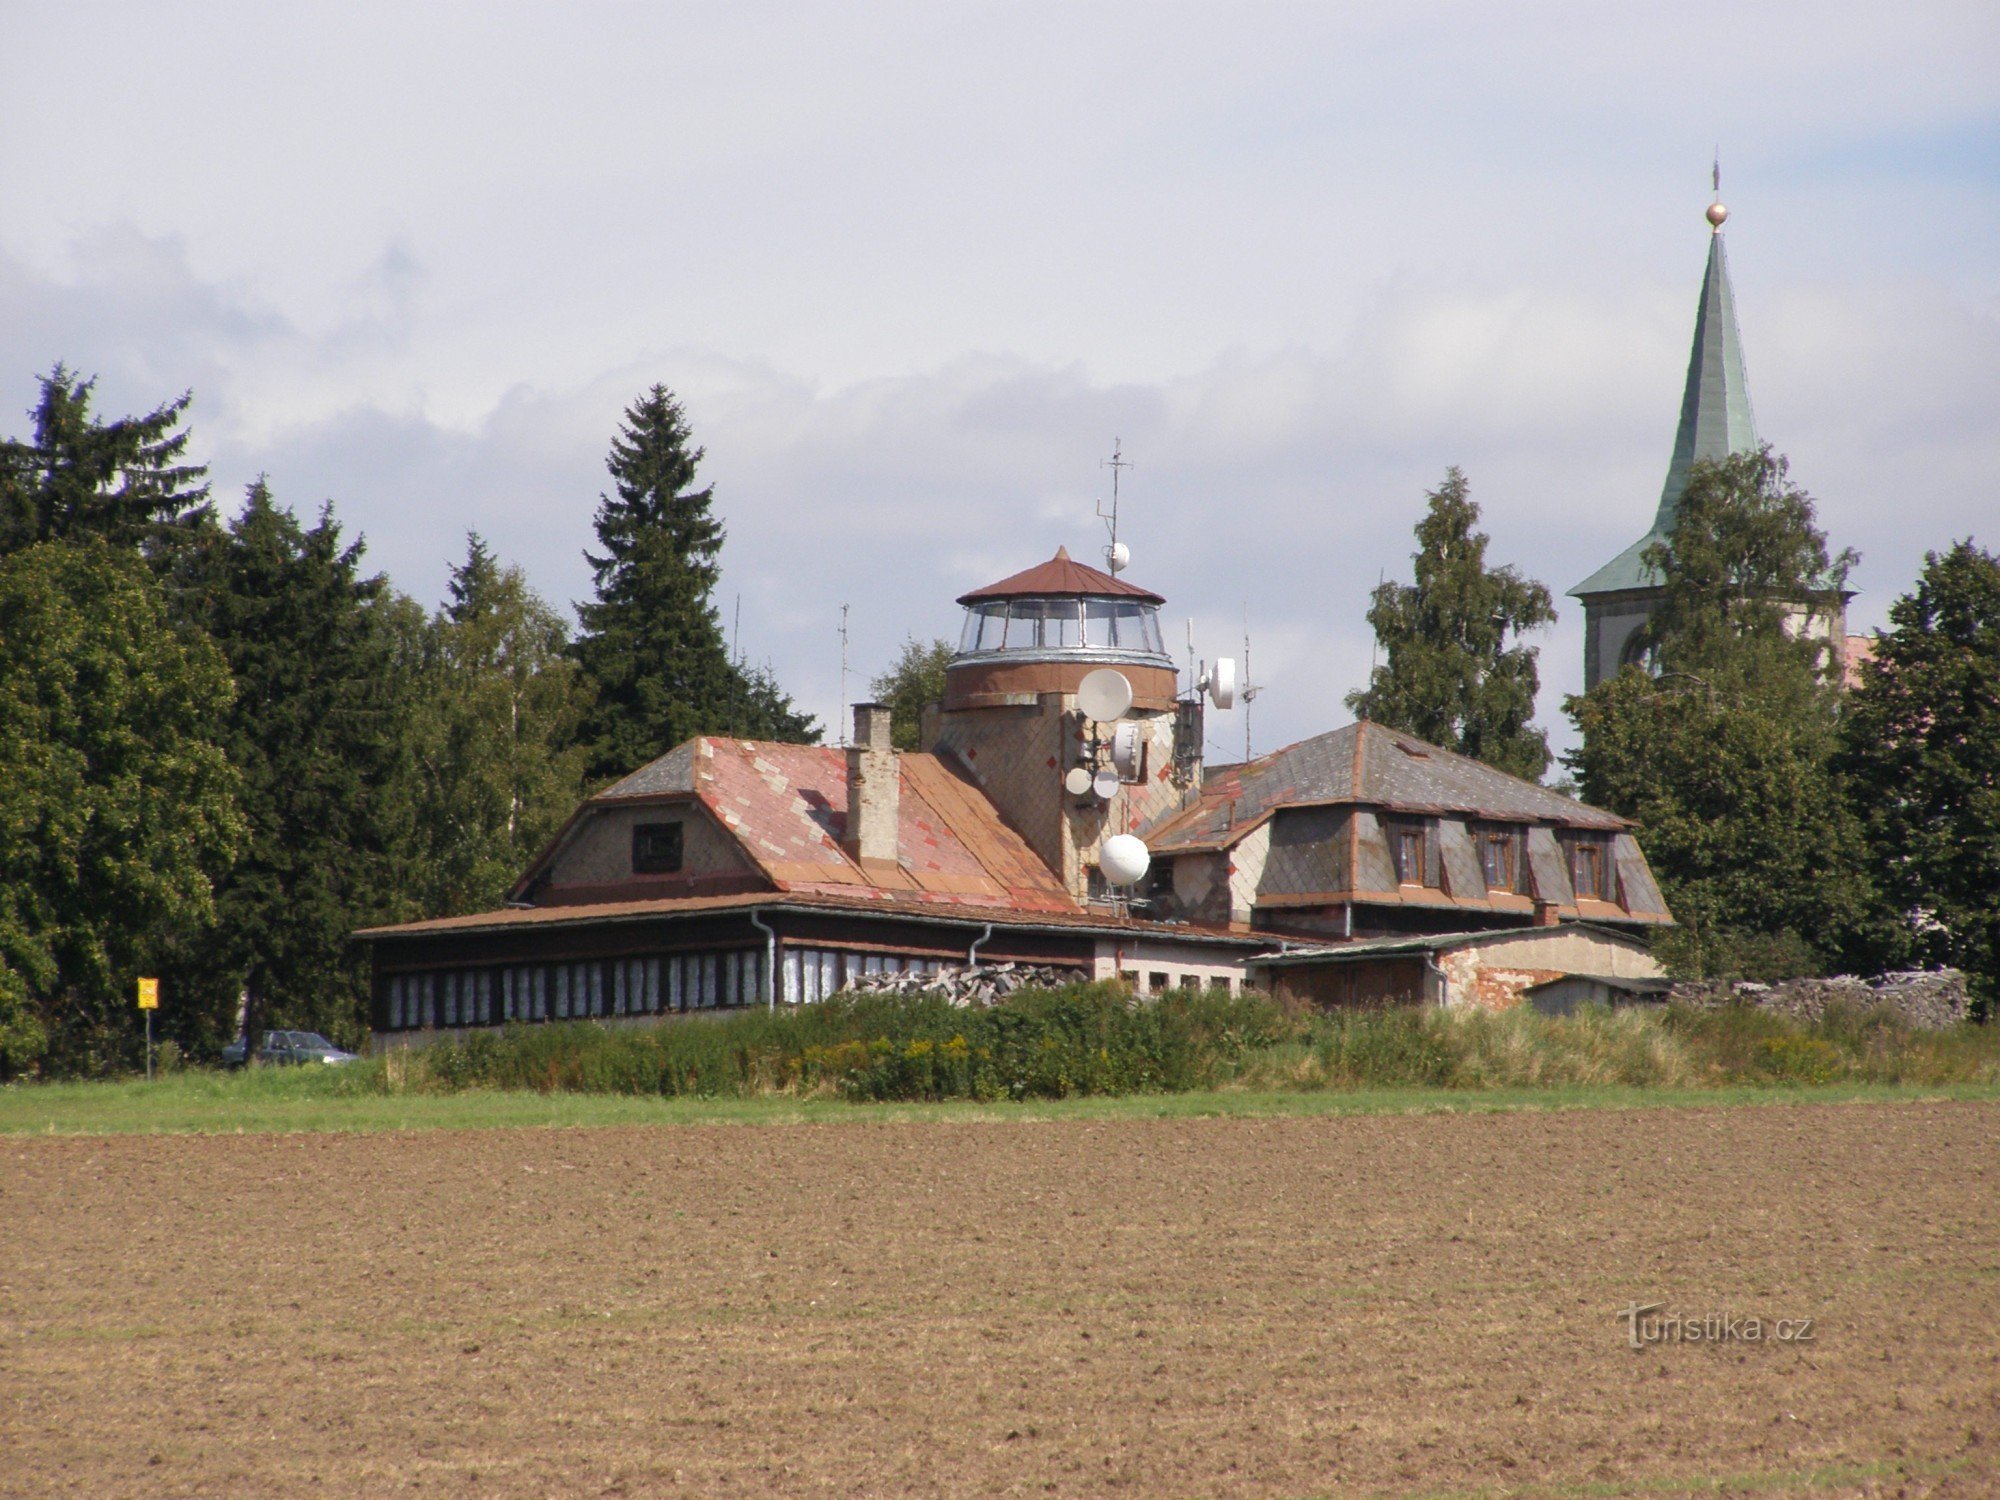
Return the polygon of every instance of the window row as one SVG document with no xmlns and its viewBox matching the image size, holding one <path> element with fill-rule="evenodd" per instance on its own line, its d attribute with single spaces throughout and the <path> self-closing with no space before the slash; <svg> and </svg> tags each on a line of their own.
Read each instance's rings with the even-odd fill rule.
<svg viewBox="0 0 2000 1500">
<path fill-rule="evenodd" d="M 1525 830 L 1517 825 L 1472 824 L 1468 830 L 1477 850 L 1482 878 L 1487 890 L 1531 894 L 1534 886 L 1526 854 Z M 1567 867 L 1572 890 L 1576 898 L 1616 901 L 1616 879 L 1609 838 L 1602 835 L 1565 831 L 1558 836 Z M 1425 821 L 1405 818 L 1385 819 L 1387 840 L 1397 880 L 1402 884 L 1439 887 L 1441 873 L 1434 826 Z"/>
<path fill-rule="evenodd" d="M 385 986 L 386 1030 L 399 1030 L 497 1025 L 512 1021 L 525 1022 L 661 1014 L 768 1004 L 763 985 L 764 952 L 759 948 L 653 957 L 472 968 L 390 976 Z M 815 1002 L 833 994 L 860 975 L 938 971 L 939 960 L 813 948 L 782 949 L 785 1000 L 791 1003 Z"/>
<path fill-rule="evenodd" d="M 959 649 L 963 653 L 1011 650 L 1098 648 L 1164 654 L 1156 607 L 1141 602 L 1082 599 L 1019 599 L 978 604 L 968 609 Z"/>
</svg>

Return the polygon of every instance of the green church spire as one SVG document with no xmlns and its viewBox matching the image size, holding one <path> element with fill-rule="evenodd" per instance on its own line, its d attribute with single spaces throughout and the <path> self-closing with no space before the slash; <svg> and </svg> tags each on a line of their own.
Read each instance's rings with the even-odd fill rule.
<svg viewBox="0 0 2000 1500">
<path fill-rule="evenodd" d="M 1728 212 L 1718 201 L 1706 213 L 1713 230 L 1700 297 L 1676 440 L 1657 513 L 1649 532 L 1569 593 L 1579 596 L 1658 586 L 1660 580 L 1642 559 L 1643 551 L 1672 532 L 1692 464 L 1754 449 L 1757 443 L 1721 230 Z"/>
</svg>

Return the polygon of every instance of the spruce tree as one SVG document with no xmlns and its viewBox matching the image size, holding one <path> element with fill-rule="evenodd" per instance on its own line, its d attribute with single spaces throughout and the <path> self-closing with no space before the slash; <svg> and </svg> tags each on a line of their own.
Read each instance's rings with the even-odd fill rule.
<svg viewBox="0 0 2000 1500">
<path fill-rule="evenodd" d="M 1484 562 L 1489 537 L 1475 529 L 1480 515 L 1462 472 L 1454 465 L 1439 488 L 1427 495 L 1427 513 L 1417 526 L 1413 584 L 1385 582 L 1374 591 L 1367 616 L 1385 656 L 1366 689 L 1348 694 L 1347 707 L 1358 715 L 1531 780 L 1539 780 L 1550 762 L 1546 734 L 1530 725 L 1539 684 L 1535 648 L 1520 643 L 1519 635 L 1556 619 L 1548 588 L 1508 567 L 1489 569 Z"/>
<path fill-rule="evenodd" d="M 620 776 L 696 734 L 718 734 L 805 741 L 818 737 L 810 718 L 798 713 L 767 672 L 744 672 L 730 657 L 712 600 L 725 530 L 712 512 L 713 487 L 693 488 L 704 450 L 694 447 L 681 405 L 664 386 L 656 385 L 628 410 L 607 462 L 615 488 L 601 497 L 594 524 L 602 553 L 586 553 L 594 573 L 596 598 L 577 607 L 583 629 L 575 653 L 593 685 L 595 697 L 582 729 L 592 779 Z"/>
<path fill-rule="evenodd" d="M 1644 637 L 1652 672 L 1633 665 L 1565 704 L 1583 738 L 1567 760 L 1587 801 L 1632 818 L 1680 927 L 1659 943 L 1669 966 L 1692 976 L 1732 973 L 1771 980 L 1836 964 L 1865 948 L 1872 900 L 1860 830 L 1832 766 L 1841 705 L 1825 647 L 1790 626 L 1790 609 L 1839 589 L 1854 555 L 1830 556 L 1809 495 L 1789 482 L 1783 460 L 1763 450 L 1694 465 L 1673 534 L 1646 555 L 1663 580 L 1664 598 Z"/>
<path fill-rule="evenodd" d="M 1982 1011 L 1990 1016 L 2000 999 L 2000 559 L 1967 539 L 1943 554 L 1930 553 L 1916 588 L 1890 607 L 1891 630 L 1877 638 L 1874 659 L 1864 667 L 1843 719 L 1841 764 L 1863 824 L 1884 905 L 1883 961 L 1953 965 L 1969 972 Z"/>
<path fill-rule="evenodd" d="M 30 414 L 35 426 L 31 440 L 0 440 L 0 555 L 43 541 L 96 537 L 122 547 L 157 544 L 183 531 L 209 500 L 205 467 L 184 462 L 189 435 L 180 425 L 192 398 L 188 392 L 145 415 L 104 423 L 90 411 L 95 379 L 80 379 L 60 363 L 41 382 L 40 400 Z"/>
</svg>

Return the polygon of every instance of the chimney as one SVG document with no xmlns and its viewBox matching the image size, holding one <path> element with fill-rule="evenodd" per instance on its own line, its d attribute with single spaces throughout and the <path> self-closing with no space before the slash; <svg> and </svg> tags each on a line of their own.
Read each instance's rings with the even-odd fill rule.
<svg viewBox="0 0 2000 1500">
<path fill-rule="evenodd" d="M 854 860 L 897 862 L 899 851 L 900 766 L 891 745 L 891 710 L 886 704 L 862 703 L 854 705 L 854 741 L 847 751 L 848 811 L 843 849 Z"/>
<path fill-rule="evenodd" d="M 1556 902 L 1542 898 L 1536 898 L 1533 905 L 1532 925 L 1536 927 L 1553 927 L 1559 925 L 1559 914 Z"/>
</svg>

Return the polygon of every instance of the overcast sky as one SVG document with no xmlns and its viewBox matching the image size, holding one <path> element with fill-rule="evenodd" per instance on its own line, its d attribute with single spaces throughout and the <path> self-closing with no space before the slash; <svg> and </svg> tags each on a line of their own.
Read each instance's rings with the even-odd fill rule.
<svg viewBox="0 0 2000 1500">
<path fill-rule="evenodd" d="M 825 720 L 837 712 L 840 605 L 851 605 L 852 699 L 904 638 L 957 633 L 956 595 L 1068 547 L 1096 561 L 1112 439 L 1123 439 L 1129 576 L 1165 594 L 1206 655 L 1239 653 L 1248 614 L 1259 751 L 1348 721 L 1340 699 L 1368 674 L 1367 589 L 1408 572 L 1412 525 L 1448 464 L 1465 468 L 1500 561 L 1564 591 L 1647 529 L 1669 458 L 1707 238 L 1710 154 L 1721 146 L 1729 251 L 1759 433 L 1790 458 L 1835 543 L 1861 549 L 1855 626 L 1877 626 L 1930 550 L 1969 534 L 2000 547 L 2000 37 L 1993 0 L 1923 3 L 1105 5 L 427 4 L 0 4 L 0 433 L 25 434 L 37 376 L 59 360 L 99 377 L 100 409 L 122 415 L 192 388 L 194 444 L 228 509 L 259 471 L 303 514 L 327 500 L 397 585 L 432 605 L 473 528 L 559 605 L 581 598 L 605 452 L 627 405 L 656 381 L 683 398 L 729 531 L 719 603 L 727 624 L 741 598 L 741 649 Z M 1542 644 L 1541 721 L 1568 742 L 1560 698 L 1581 686 L 1581 607 L 1569 599 Z M 1242 712 L 1210 715 L 1211 758 L 1241 754 Z"/>
</svg>

